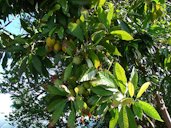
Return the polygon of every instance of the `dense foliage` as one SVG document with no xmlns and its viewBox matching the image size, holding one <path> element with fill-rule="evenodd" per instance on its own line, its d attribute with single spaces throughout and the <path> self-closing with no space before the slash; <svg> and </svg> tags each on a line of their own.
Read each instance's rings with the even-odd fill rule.
<svg viewBox="0 0 171 128">
<path fill-rule="evenodd" d="M 5 29 L 6 25 L 1 27 L 1 38 L 0 51 L 2 66 L 5 72 L 3 73 L 4 79 L 1 84 L 1 92 L 12 94 L 15 109 L 8 119 L 16 122 L 19 127 L 43 127 L 44 120 L 48 121 L 48 128 L 53 127 L 60 124 L 63 115 L 68 113 L 67 126 L 72 128 L 75 127 L 76 117 L 87 115 L 90 117 L 100 116 L 99 124 L 102 123 L 108 127 L 112 128 L 118 126 L 122 128 L 153 127 L 159 127 L 164 126 L 164 123 L 156 122 L 154 120 L 163 122 L 159 114 L 154 107 L 156 106 L 155 98 L 156 92 L 160 92 L 164 97 L 167 107 L 171 108 L 170 100 L 171 94 L 169 93 L 171 81 L 171 31 L 170 2 L 163 0 L 112 0 L 89 0 L 85 1 L 81 0 L 56 0 L 52 1 L 44 0 L 28 0 L 4 1 L 0 0 L 0 4 L 2 8 L 0 15 L 1 19 L 8 21 L 7 17 L 10 15 L 19 15 L 22 27 L 27 32 L 22 35 L 13 35 Z"/>
</svg>

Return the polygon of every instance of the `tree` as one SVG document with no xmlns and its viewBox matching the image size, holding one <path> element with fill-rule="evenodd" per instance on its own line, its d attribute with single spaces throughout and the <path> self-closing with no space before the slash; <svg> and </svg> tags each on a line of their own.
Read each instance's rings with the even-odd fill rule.
<svg viewBox="0 0 171 128">
<path fill-rule="evenodd" d="M 22 111 L 21 116 L 17 112 L 10 118 L 17 120 L 21 120 L 25 123 L 19 125 L 26 127 L 31 126 L 27 122 L 41 118 L 49 121 L 48 127 L 51 128 L 58 124 L 60 117 L 65 113 L 69 113 L 68 121 L 67 123 L 68 127 L 75 127 L 75 121 L 77 114 L 82 115 L 100 115 L 102 122 L 107 122 L 106 125 L 112 128 L 118 125 L 121 128 L 131 128 L 140 126 L 147 127 L 156 127 L 153 119 L 163 122 L 160 116 L 153 106 L 156 106 L 154 99 L 157 90 L 168 95 L 163 98 L 170 103 L 169 97 L 170 71 L 171 56 L 170 53 L 170 41 L 171 37 L 170 32 L 170 3 L 163 0 L 133 0 L 125 1 L 93 0 L 89 1 L 77 0 L 57 0 L 52 2 L 45 0 L 41 1 L 32 0 L 22 1 L 13 1 L 0 2 L 3 11 L 0 14 L 0 18 L 5 20 L 9 14 L 20 15 L 21 25 L 27 33 L 23 35 L 13 36 L 2 27 L 1 38 L 1 57 L 3 69 L 5 70 L 4 77 L 7 80 L 2 82 L 1 90 L 9 92 L 13 92 L 14 103 L 14 107 Z M 11 60 L 10 66 L 10 70 L 7 70 L 8 60 Z M 42 126 L 37 123 L 37 127 Z M 161 123 L 157 126 L 165 124 Z M 47 106 L 45 110 L 44 106 Z"/>
</svg>

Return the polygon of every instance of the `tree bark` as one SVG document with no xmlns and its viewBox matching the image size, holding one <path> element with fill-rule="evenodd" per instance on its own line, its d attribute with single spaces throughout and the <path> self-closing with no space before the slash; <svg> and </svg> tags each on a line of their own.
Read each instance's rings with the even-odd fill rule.
<svg viewBox="0 0 171 128">
<path fill-rule="evenodd" d="M 156 95 L 156 100 L 158 108 L 160 108 L 161 114 L 164 121 L 167 127 L 167 128 L 171 128 L 171 119 L 169 114 L 165 105 L 165 103 L 162 96 L 158 93 L 160 92 L 157 92 Z"/>
</svg>

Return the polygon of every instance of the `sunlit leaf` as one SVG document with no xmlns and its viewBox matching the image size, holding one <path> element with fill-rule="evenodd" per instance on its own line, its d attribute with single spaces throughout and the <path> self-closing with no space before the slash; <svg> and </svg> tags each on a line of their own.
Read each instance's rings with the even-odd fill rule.
<svg viewBox="0 0 171 128">
<path fill-rule="evenodd" d="M 132 98 L 134 95 L 134 86 L 129 80 L 128 84 L 128 88 L 129 94 Z"/>
<path fill-rule="evenodd" d="M 89 52 L 89 56 L 91 59 L 93 63 L 95 68 L 99 68 L 101 64 L 101 63 L 98 56 L 94 53 L 96 52 L 90 51 Z"/>
<path fill-rule="evenodd" d="M 109 2 L 108 5 L 108 9 L 109 7 L 107 14 L 107 23 L 108 27 L 111 25 L 111 21 L 113 17 L 114 10 L 114 6 L 113 3 Z"/>
<path fill-rule="evenodd" d="M 80 81 L 81 82 L 92 80 L 94 79 L 97 72 L 95 72 L 97 71 L 93 69 L 95 68 L 90 68 L 92 69 L 89 69 L 81 76 Z"/>
<path fill-rule="evenodd" d="M 117 62 L 114 64 L 114 67 L 113 72 L 116 77 L 118 81 L 119 86 L 121 89 L 122 93 L 124 93 L 126 89 L 127 78 L 126 77 L 125 71 L 121 65 Z"/>
<path fill-rule="evenodd" d="M 137 88 L 138 80 L 138 74 L 136 69 L 135 68 L 134 66 L 131 73 L 130 79 L 129 79 L 134 86 L 134 88 Z"/>
<path fill-rule="evenodd" d="M 99 84 L 108 86 L 109 87 L 115 87 L 116 88 L 117 87 L 115 79 L 116 81 L 116 78 L 108 71 L 107 70 L 99 72 L 99 78 L 100 76 Z"/>
<path fill-rule="evenodd" d="M 159 121 L 163 122 L 163 121 L 158 113 L 154 107 L 148 103 L 147 103 L 143 101 L 139 101 L 139 103 L 141 107 L 145 114 L 146 114 L 152 118 Z"/>
<path fill-rule="evenodd" d="M 118 119 L 119 123 L 120 128 L 129 128 L 129 124 L 128 117 L 127 113 L 126 108 L 124 105 L 121 109 L 121 111 L 119 113 L 119 121 Z"/>
<path fill-rule="evenodd" d="M 120 39 L 128 41 L 135 39 L 131 36 L 133 35 L 131 35 L 125 31 L 123 30 L 115 30 L 110 33 L 113 35 L 117 35 L 121 38 Z"/>
<path fill-rule="evenodd" d="M 136 98 L 140 98 L 142 95 L 147 89 L 151 83 L 149 82 L 147 82 L 143 84 L 140 89 L 138 93 Z"/>
<path fill-rule="evenodd" d="M 117 124 L 119 116 L 119 114 L 118 109 L 112 109 L 114 110 L 110 110 L 112 111 L 110 112 L 112 117 L 109 122 L 109 128 L 115 128 Z"/>
<path fill-rule="evenodd" d="M 84 39 L 83 34 L 83 33 L 81 28 L 79 24 L 70 22 L 68 25 L 68 29 L 69 29 L 72 35 L 76 37 L 82 41 L 83 41 L 83 37 Z"/>
</svg>

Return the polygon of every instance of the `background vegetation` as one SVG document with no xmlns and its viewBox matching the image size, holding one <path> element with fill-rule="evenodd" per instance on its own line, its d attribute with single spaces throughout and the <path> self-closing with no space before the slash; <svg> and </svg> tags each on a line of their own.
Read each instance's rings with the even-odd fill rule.
<svg viewBox="0 0 171 128">
<path fill-rule="evenodd" d="M 1 82 L 1 92 L 12 94 L 14 111 L 9 116 L 9 120 L 15 121 L 18 127 L 47 127 L 47 123 L 44 120 L 48 121 L 48 127 L 51 128 L 61 125 L 67 126 L 72 128 L 82 124 L 87 125 L 84 119 L 85 115 L 93 119 L 99 118 L 97 127 L 108 127 L 112 128 L 118 126 L 121 128 L 154 127 L 166 127 L 167 122 L 164 115 L 161 119 L 162 112 L 160 111 L 161 105 L 155 98 L 162 95 L 170 114 L 171 112 L 171 102 L 170 98 L 171 82 L 171 20 L 170 14 L 171 8 L 171 3 L 166 0 L 101 0 L 89 0 L 85 1 L 81 0 L 56 0 L 52 1 L 44 0 L 28 0 L 4 1 L 0 0 L 0 5 L 2 8 L 0 14 L 0 20 L 8 21 L 8 15 L 19 15 L 22 27 L 27 32 L 22 35 L 13 35 L 4 28 L 9 24 L 0 27 L 1 33 L 0 53 L 2 66 L 5 72 L 3 73 L 4 81 Z M 80 120 L 80 124 L 75 120 L 82 116 Z M 65 122 L 62 116 L 67 118 Z"/>
</svg>

